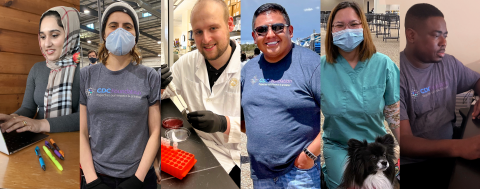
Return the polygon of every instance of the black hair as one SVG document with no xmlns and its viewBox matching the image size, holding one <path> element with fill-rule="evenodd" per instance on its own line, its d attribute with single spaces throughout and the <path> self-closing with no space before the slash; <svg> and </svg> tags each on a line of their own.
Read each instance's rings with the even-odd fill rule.
<svg viewBox="0 0 480 189">
<path fill-rule="evenodd" d="M 286 24 L 290 26 L 290 20 L 285 8 L 278 4 L 274 3 L 267 3 L 262 5 L 255 11 L 254 16 L 252 20 L 252 32 L 255 28 L 255 22 L 257 17 L 261 14 L 268 11 L 277 11 L 283 15 L 284 19 L 286 22 Z"/>
<path fill-rule="evenodd" d="M 246 60 L 247 58 L 246 54 L 244 53 L 242 53 L 241 56 L 241 60 L 242 62 Z"/>
<path fill-rule="evenodd" d="M 418 22 L 422 22 L 431 17 L 444 17 L 443 13 L 437 8 L 434 6 L 430 4 L 424 3 L 419 3 L 421 4 L 416 4 L 409 8 L 406 14 L 405 19 L 405 28 L 413 28 L 419 25 L 422 25 Z"/>
<path fill-rule="evenodd" d="M 62 23 L 61 20 L 59 13 L 55 11 L 49 11 L 45 13 L 44 13 L 40 19 L 39 25 L 39 29 L 40 28 L 42 21 L 45 17 L 50 16 L 54 16 L 56 18 L 58 26 L 61 26 L 59 27 L 64 28 Z"/>
<path fill-rule="evenodd" d="M 87 54 L 88 55 L 93 52 L 93 54 L 94 52 L 96 56 L 98 56 L 97 52 L 94 50 L 89 50 Z"/>
<path fill-rule="evenodd" d="M 255 48 L 254 51 L 254 55 L 259 55 L 260 53 L 260 49 L 259 48 Z"/>
</svg>

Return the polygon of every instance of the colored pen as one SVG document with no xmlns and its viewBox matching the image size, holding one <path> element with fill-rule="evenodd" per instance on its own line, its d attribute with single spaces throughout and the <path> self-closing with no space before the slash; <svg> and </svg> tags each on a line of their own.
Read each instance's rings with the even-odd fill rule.
<svg viewBox="0 0 480 189">
<path fill-rule="evenodd" d="M 41 167 L 45 172 L 46 169 L 46 165 L 45 167 L 44 161 L 41 155 L 40 150 L 38 146 L 36 146 L 35 151 L 36 154 L 39 158 L 39 160 Z"/>
<path fill-rule="evenodd" d="M 46 142 L 45 140 L 45 146 L 46 146 L 50 149 L 54 150 L 54 149 L 47 140 Z"/>
<path fill-rule="evenodd" d="M 63 167 L 61 165 L 55 158 L 48 149 L 47 147 L 43 146 L 43 148 L 46 153 L 49 157 L 59 170 L 63 171 Z"/>
<path fill-rule="evenodd" d="M 63 151 L 61 150 L 60 149 L 57 144 L 56 144 L 52 138 L 50 138 L 50 141 L 55 148 L 63 155 L 63 158 L 65 156 Z"/>
<path fill-rule="evenodd" d="M 50 150 L 54 151 L 55 155 L 56 155 L 62 160 L 64 160 L 64 156 L 63 158 L 62 154 L 59 153 L 56 149 L 52 147 L 48 141 L 45 141 L 45 146 L 46 144 L 47 148 L 52 149 Z"/>
</svg>

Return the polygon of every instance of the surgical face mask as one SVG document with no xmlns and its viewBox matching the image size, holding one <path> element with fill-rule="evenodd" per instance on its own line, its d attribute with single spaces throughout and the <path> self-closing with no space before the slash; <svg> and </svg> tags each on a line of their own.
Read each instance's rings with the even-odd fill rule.
<svg viewBox="0 0 480 189">
<path fill-rule="evenodd" d="M 105 46 L 109 52 L 115 55 L 120 56 L 128 54 L 131 51 L 135 44 L 135 36 L 134 36 L 129 32 L 122 28 L 119 28 L 109 34 L 106 40 Z"/>
<path fill-rule="evenodd" d="M 89 58 L 89 60 L 91 63 L 95 63 L 97 60 L 97 58 Z"/>
<path fill-rule="evenodd" d="M 350 52 L 352 51 L 364 40 L 363 35 L 363 28 L 358 28 L 360 29 L 347 29 L 333 33 L 332 32 L 333 40 L 333 44 L 340 48 L 341 49 L 346 52 Z"/>
</svg>

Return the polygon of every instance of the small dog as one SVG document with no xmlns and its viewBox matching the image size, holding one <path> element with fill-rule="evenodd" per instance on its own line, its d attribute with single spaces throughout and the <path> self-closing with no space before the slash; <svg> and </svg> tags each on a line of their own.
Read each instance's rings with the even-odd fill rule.
<svg viewBox="0 0 480 189">
<path fill-rule="evenodd" d="M 365 139 L 363 142 L 351 138 L 348 142 L 348 159 L 341 183 L 339 188 L 350 189 L 393 189 L 395 174 L 395 165 L 393 160 L 395 159 L 394 150 L 394 138 L 389 134 L 376 138 L 375 142 L 369 144 Z"/>
</svg>

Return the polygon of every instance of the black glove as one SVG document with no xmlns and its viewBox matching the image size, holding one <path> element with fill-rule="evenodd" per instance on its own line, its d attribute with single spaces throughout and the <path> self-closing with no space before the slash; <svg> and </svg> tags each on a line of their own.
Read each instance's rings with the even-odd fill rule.
<svg viewBox="0 0 480 189">
<path fill-rule="evenodd" d="M 160 70 L 161 68 L 161 89 L 165 89 L 169 83 L 173 80 L 173 77 L 171 77 L 172 73 L 170 72 L 170 68 L 166 65 L 168 64 L 162 64 Z"/>
<path fill-rule="evenodd" d="M 121 183 L 121 184 L 117 186 L 117 189 L 139 189 L 143 187 L 143 182 L 138 179 L 134 174 L 133 176 L 126 180 Z"/>
<path fill-rule="evenodd" d="M 188 120 L 191 125 L 195 128 L 202 131 L 209 133 L 220 132 L 225 132 L 227 128 L 227 122 L 226 117 L 222 115 L 218 115 L 210 111 L 195 111 L 197 112 L 192 112 L 188 114 L 187 115 Z"/>
<path fill-rule="evenodd" d="M 112 189 L 105 184 L 98 178 L 97 179 L 87 184 L 86 183 L 86 188 L 89 189 Z"/>
</svg>

